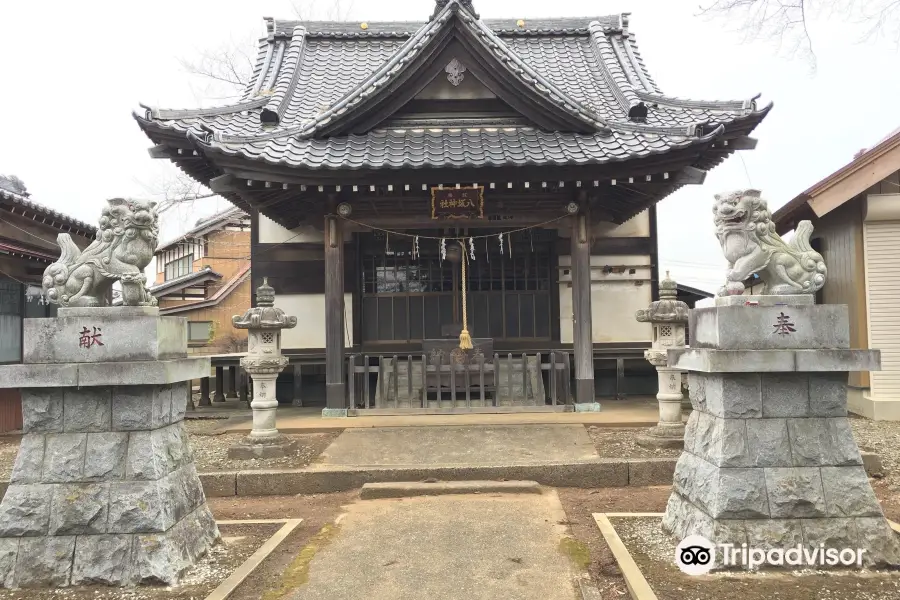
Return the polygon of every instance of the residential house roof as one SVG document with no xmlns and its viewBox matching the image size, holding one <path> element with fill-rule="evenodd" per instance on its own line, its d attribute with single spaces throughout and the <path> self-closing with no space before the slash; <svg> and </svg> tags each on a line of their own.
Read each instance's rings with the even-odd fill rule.
<svg viewBox="0 0 900 600">
<path fill-rule="evenodd" d="M 147 288 L 151 294 L 156 297 L 182 290 L 188 287 L 210 281 L 220 280 L 222 275 L 214 271 L 211 267 L 207 266 L 199 271 L 190 273 Z"/>
<path fill-rule="evenodd" d="M 238 272 L 210 298 L 184 303 L 176 306 L 160 308 L 160 315 L 166 315 L 175 314 L 192 310 L 211 307 L 217 305 L 237 288 L 242 283 L 250 277 L 250 266 L 248 263 Z"/>
<path fill-rule="evenodd" d="M 49 220 L 52 227 L 86 237 L 93 238 L 97 232 L 97 228 L 84 222 L 49 208 L 30 199 L 30 195 L 25 188 L 21 181 L 13 177 L 0 176 L 0 204 L 6 204 L 12 211 L 24 214 L 28 213 L 36 217 L 41 217 L 44 221 Z"/>
<path fill-rule="evenodd" d="M 430 21 L 369 23 L 267 21 L 267 36 L 261 40 L 251 83 L 237 103 L 216 108 L 167 110 L 148 106 L 134 118 L 157 146 L 150 153 L 176 161 L 188 174 L 205 183 L 229 173 L 269 172 L 290 169 L 292 175 L 322 181 L 342 172 L 352 172 L 363 178 L 373 171 L 409 169 L 445 169 L 608 165 L 677 153 L 681 164 L 704 170 L 716 165 L 741 144 L 729 148 L 728 141 L 744 137 L 766 116 L 772 104 L 760 108 L 755 99 L 698 101 L 663 95 L 644 64 L 626 14 L 596 17 L 528 20 L 480 20 L 468 2 L 441 2 Z M 443 69 L 448 77 L 473 75 L 516 111 L 519 117 L 398 118 L 398 110 Z M 244 190 L 221 189 L 223 194 L 243 208 L 256 207 L 277 221 L 282 220 L 275 202 L 256 201 Z M 453 48 L 456 64 L 435 61 L 449 47 Z M 626 218 L 647 207 L 637 200 Z M 665 193 L 680 186 L 673 181 Z"/>
<path fill-rule="evenodd" d="M 856 154 L 851 161 L 816 183 L 775 211 L 772 216 L 779 233 L 783 234 L 795 228 L 798 221 L 815 217 L 820 217 L 855 197 L 885 177 L 900 170 L 900 127 L 882 139 L 875 145 Z"/>
<path fill-rule="evenodd" d="M 199 238 L 212 232 L 231 224 L 238 225 L 247 218 L 247 214 L 239 208 L 233 207 L 229 208 L 210 216 L 198 220 L 194 228 L 176 238 L 159 245 L 155 253 L 160 253 L 188 240 Z"/>
</svg>

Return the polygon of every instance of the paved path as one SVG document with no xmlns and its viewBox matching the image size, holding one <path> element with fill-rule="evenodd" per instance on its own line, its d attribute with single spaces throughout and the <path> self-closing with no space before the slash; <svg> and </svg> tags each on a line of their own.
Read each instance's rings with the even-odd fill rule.
<svg viewBox="0 0 900 600">
<path fill-rule="evenodd" d="M 584 425 L 534 425 L 395 427 L 356 429 L 347 429 L 326 449 L 316 462 L 320 465 L 357 466 L 391 466 L 533 464 L 537 462 L 573 462 L 596 459 L 597 453 Z"/>
<path fill-rule="evenodd" d="M 658 402 L 650 396 L 625 400 L 601 401 L 602 408 L 601 412 L 569 413 L 551 413 L 463 414 L 430 415 L 361 416 L 344 418 L 321 418 L 321 408 L 311 407 L 299 408 L 284 406 L 278 408 L 277 428 L 284 433 L 300 433 L 355 428 L 475 425 L 550 424 L 586 424 L 602 427 L 648 427 L 658 423 Z M 234 411 L 241 415 L 223 426 L 225 431 L 249 432 L 252 424 L 248 411 Z M 214 409 L 197 409 L 196 414 L 211 412 L 227 416 L 229 411 Z"/>
<path fill-rule="evenodd" d="M 361 501 L 349 506 L 330 542 L 314 556 L 309 566 L 309 581 L 291 596 L 291 600 L 421 600 L 572 600 L 575 596 L 575 571 L 568 557 L 560 551 L 560 542 L 566 534 L 565 515 L 553 491 L 538 495 L 473 495 Z"/>
</svg>

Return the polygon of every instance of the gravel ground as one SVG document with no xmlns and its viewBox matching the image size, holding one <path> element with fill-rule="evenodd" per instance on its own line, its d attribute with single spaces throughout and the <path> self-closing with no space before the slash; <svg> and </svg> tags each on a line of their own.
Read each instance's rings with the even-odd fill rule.
<svg viewBox="0 0 900 600">
<path fill-rule="evenodd" d="M 228 448 L 240 441 L 244 434 L 232 433 L 225 434 L 219 433 L 218 428 L 225 422 L 220 420 L 185 420 L 185 426 L 189 433 L 198 471 L 202 472 L 282 468 L 302 468 L 307 466 L 339 435 L 340 431 L 324 433 L 298 434 L 290 434 L 286 436 L 297 442 L 296 451 L 290 456 L 274 459 L 257 459 L 241 461 L 227 459 Z M 21 436 L 15 436 L 0 436 L 0 481 L 7 481 L 12 471 Z"/>
<path fill-rule="evenodd" d="M 877 453 L 881 458 L 884 469 L 885 481 L 891 487 L 892 491 L 900 491 L 900 422 L 873 421 L 859 417 L 851 416 L 850 420 L 854 435 L 861 450 Z"/>
<path fill-rule="evenodd" d="M 660 600 L 720 600 L 724 598 L 740 598 L 744 600 L 768 600 L 775 598 L 800 600 L 900 600 L 900 579 L 892 572 L 873 571 L 861 573 L 816 571 L 812 570 L 757 573 L 716 574 L 695 578 L 681 573 L 674 564 L 675 542 L 662 533 L 659 518 L 612 518 L 612 522 L 618 534 Z"/>
<path fill-rule="evenodd" d="M 644 432 L 647 428 L 616 428 L 588 427 L 588 432 L 601 458 L 676 458 L 681 455 L 681 450 L 667 449 L 645 448 L 637 444 L 635 440 L 637 435 Z"/>
<path fill-rule="evenodd" d="M 114 588 L 103 586 L 90 586 L 74 588 L 31 590 L 0 590 L 0 600 L 106 600 L 202 600 L 279 529 L 280 525 L 255 524 L 251 525 L 224 525 L 220 527 L 224 543 L 213 547 L 203 558 L 186 571 L 178 585 L 173 587 L 155 586 L 142 586 L 130 589 Z"/>
</svg>

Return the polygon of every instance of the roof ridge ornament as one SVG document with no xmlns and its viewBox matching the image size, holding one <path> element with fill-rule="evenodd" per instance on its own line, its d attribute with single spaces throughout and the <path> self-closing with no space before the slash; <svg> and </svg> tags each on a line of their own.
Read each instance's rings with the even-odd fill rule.
<svg viewBox="0 0 900 600">
<path fill-rule="evenodd" d="M 472 0 L 436 0 L 435 9 L 430 19 L 433 20 L 448 6 L 452 4 L 457 4 L 461 8 L 472 14 L 476 19 L 480 19 L 480 15 L 475 11 Z"/>
</svg>

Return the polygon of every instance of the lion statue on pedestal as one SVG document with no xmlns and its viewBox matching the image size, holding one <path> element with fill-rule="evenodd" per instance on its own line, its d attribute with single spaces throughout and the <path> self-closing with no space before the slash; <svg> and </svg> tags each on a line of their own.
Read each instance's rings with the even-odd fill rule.
<svg viewBox="0 0 900 600">
<path fill-rule="evenodd" d="M 716 233 L 729 266 L 725 284 L 718 292 L 718 296 L 739 295 L 745 291 L 744 281 L 757 273 L 765 287 L 759 294 L 783 295 L 814 294 L 824 286 L 827 272 L 823 257 L 810 246 L 810 237 L 813 231 L 811 221 L 801 221 L 796 228 L 794 237 L 788 244 L 778 235 L 766 203 L 759 190 L 748 189 L 715 195 L 713 210 Z"/>
<path fill-rule="evenodd" d="M 42 286 L 49 301 L 64 307 L 97 307 L 107 305 L 113 283 L 117 281 L 121 283 L 123 306 L 154 306 L 158 301 L 147 291 L 144 270 L 152 258 L 158 242 L 158 215 L 155 202 L 116 198 L 108 200 L 102 214 L 96 239 L 84 251 L 80 250 L 67 233 L 59 234 L 57 240 L 62 252 L 59 260 L 48 267 L 43 274 Z"/>
</svg>

